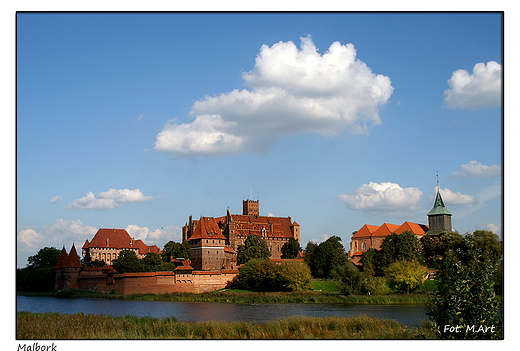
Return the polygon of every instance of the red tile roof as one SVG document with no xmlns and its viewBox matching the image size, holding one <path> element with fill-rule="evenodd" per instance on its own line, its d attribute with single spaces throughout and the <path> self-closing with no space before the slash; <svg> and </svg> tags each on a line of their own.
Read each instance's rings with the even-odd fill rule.
<svg viewBox="0 0 520 351">
<path fill-rule="evenodd" d="M 193 234 L 189 240 L 200 239 L 219 239 L 224 240 L 226 239 L 222 233 L 221 229 L 219 228 L 217 220 L 213 218 L 205 217 L 201 217 L 195 229 Z"/>
<path fill-rule="evenodd" d="M 416 223 L 408 222 L 404 222 L 395 232 L 396 234 L 400 234 L 406 231 L 409 231 L 416 235 L 423 235 L 429 230 L 428 226 Z"/>
<path fill-rule="evenodd" d="M 400 227 L 397 225 L 386 223 L 385 223 L 379 227 L 372 235 L 374 237 L 386 236 L 396 232 L 394 231 Z"/>
<path fill-rule="evenodd" d="M 365 237 L 370 237 L 378 228 L 379 230 L 379 226 L 365 224 L 365 225 L 352 236 L 352 238 Z"/>
<path fill-rule="evenodd" d="M 155 252 L 160 254 L 161 250 L 156 245 L 148 246 L 140 239 L 135 240 L 131 238 L 127 231 L 124 229 L 116 229 L 100 228 L 90 243 L 88 239 L 83 246 L 83 249 L 96 247 L 101 248 L 131 249 L 138 249 L 140 254 L 145 254 L 149 252 Z"/>
<path fill-rule="evenodd" d="M 291 218 L 262 216 L 238 215 L 231 215 L 232 219 L 235 223 L 235 231 L 238 236 L 246 236 L 253 234 L 261 235 L 262 229 L 265 228 L 268 237 L 275 237 L 288 238 L 293 237 L 291 227 L 294 225 L 298 225 L 296 222 L 292 223 Z"/>
</svg>

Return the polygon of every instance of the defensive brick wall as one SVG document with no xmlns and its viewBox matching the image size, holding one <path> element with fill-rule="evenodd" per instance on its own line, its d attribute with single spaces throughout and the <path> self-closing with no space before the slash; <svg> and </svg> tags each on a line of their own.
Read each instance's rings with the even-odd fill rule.
<svg viewBox="0 0 520 351">
<path fill-rule="evenodd" d="M 187 292 L 198 293 L 217 290 L 230 285 L 238 274 L 238 270 L 229 271 L 201 272 L 195 271 L 191 273 L 159 272 L 113 274 L 91 269 L 92 270 L 83 270 L 80 274 L 77 288 L 83 290 L 90 290 L 100 292 L 112 292 L 128 295 L 136 293 L 151 293 L 158 294 L 174 292 Z"/>
</svg>

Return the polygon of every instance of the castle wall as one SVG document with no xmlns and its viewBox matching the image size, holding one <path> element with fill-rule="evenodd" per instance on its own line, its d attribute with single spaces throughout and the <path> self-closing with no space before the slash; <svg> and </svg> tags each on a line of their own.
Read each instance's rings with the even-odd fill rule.
<svg viewBox="0 0 520 351">
<path fill-rule="evenodd" d="M 128 295 L 136 293 L 151 293 L 158 294 L 174 292 L 186 292 L 197 293 L 217 290 L 230 285 L 239 272 L 236 270 L 209 272 L 178 273 L 174 272 L 151 272 L 135 273 L 113 274 L 104 274 L 99 268 L 98 270 L 90 269 L 78 273 L 78 284 L 75 288 L 83 290 L 88 290 L 100 292 L 112 292 Z"/>
</svg>

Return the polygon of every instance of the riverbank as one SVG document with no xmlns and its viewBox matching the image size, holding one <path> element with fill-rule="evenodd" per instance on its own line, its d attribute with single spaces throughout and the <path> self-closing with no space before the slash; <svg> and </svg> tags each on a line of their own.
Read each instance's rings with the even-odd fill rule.
<svg viewBox="0 0 520 351">
<path fill-rule="evenodd" d="M 103 298 L 110 298 L 136 300 L 191 302 L 243 303 L 332 303 L 355 304 L 425 304 L 429 303 L 431 295 L 426 293 L 421 294 L 385 295 L 374 295 L 370 296 L 362 295 L 356 295 L 346 296 L 335 293 L 309 291 L 301 292 L 251 292 L 229 290 L 217 291 L 197 294 L 191 293 L 144 294 L 135 294 L 129 295 L 96 293 L 88 291 L 74 290 L 66 292 L 61 292 L 53 291 L 42 293 L 21 292 L 17 294 L 28 296 L 76 297 Z"/>
<path fill-rule="evenodd" d="M 427 329 L 423 328 L 417 329 L 407 327 L 395 321 L 373 318 L 364 316 L 348 318 L 334 317 L 294 317 L 261 323 L 239 322 L 217 322 L 213 321 L 199 322 L 181 322 L 173 318 L 158 319 L 149 317 L 142 318 L 129 316 L 121 317 L 115 317 L 103 315 L 83 314 L 37 313 L 21 312 L 17 314 L 17 340 L 35 340 L 89 339 L 435 339 L 434 335 Z"/>
</svg>

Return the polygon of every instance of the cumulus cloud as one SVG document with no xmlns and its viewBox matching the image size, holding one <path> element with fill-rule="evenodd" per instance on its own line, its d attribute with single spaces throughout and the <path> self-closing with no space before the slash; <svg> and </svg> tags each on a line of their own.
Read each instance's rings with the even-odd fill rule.
<svg viewBox="0 0 520 351">
<path fill-rule="evenodd" d="M 449 89 L 444 92 L 444 99 L 446 106 L 450 108 L 475 109 L 493 107 L 501 105 L 502 89 L 502 65 L 494 61 L 486 63 L 478 63 L 474 66 L 472 74 L 463 69 L 456 70 L 448 81 Z"/>
<path fill-rule="evenodd" d="M 316 244 L 318 244 L 324 242 L 329 239 L 329 236 L 326 234 L 322 234 L 322 235 L 320 239 L 316 238 L 314 238 L 310 241 Z"/>
<path fill-rule="evenodd" d="M 301 49 L 292 42 L 279 42 L 270 47 L 266 45 L 262 46 L 251 71 L 243 73 L 242 77 L 248 89 L 236 90 L 216 96 L 207 96 L 193 104 L 190 114 L 194 120 L 190 123 L 179 124 L 176 120 L 170 121 L 157 136 L 154 146 L 155 151 L 171 153 L 186 157 L 201 155 L 209 156 L 221 154 L 239 153 L 243 151 L 262 152 L 269 148 L 281 136 L 309 132 L 331 135 L 347 131 L 354 133 L 368 133 L 372 126 L 380 124 L 379 110 L 382 105 L 386 104 L 393 91 L 389 77 L 373 73 L 365 63 L 356 58 L 356 51 L 353 44 L 333 43 L 323 55 L 319 53 L 310 36 L 301 38 Z"/>
<path fill-rule="evenodd" d="M 501 166 L 497 165 L 490 165 L 492 166 L 483 165 L 475 160 L 473 160 L 466 164 L 461 165 L 461 169 L 453 172 L 452 176 L 456 177 L 473 178 L 486 178 L 493 177 L 501 175 L 501 170 L 502 172 Z"/>
<path fill-rule="evenodd" d="M 459 192 L 453 192 L 449 189 L 445 188 L 446 189 L 440 189 L 440 192 L 445 205 L 462 205 L 473 204 L 477 203 L 477 201 L 474 196 L 466 194 L 463 194 Z"/>
<path fill-rule="evenodd" d="M 105 210 L 119 207 L 124 203 L 141 202 L 154 200 L 152 196 L 145 196 L 139 188 L 133 190 L 125 189 L 110 189 L 104 192 L 100 192 L 96 197 L 92 192 L 88 192 L 87 195 L 68 204 L 65 208 L 70 209 L 88 209 Z"/>
<path fill-rule="evenodd" d="M 161 248 L 169 241 L 180 241 L 182 238 L 181 233 L 181 229 L 174 226 L 170 226 L 162 227 L 159 229 L 150 229 L 147 227 L 141 227 L 133 224 L 127 226 L 126 229 L 130 236 L 136 239 L 140 239 L 147 245 L 157 245 Z"/>
<path fill-rule="evenodd" d="M 369 184 L 365 184 L 360 187 L 350 194 L 340 194 L 338 197 L 339 200 L 345 202 L 348 208 L 363 211 L 372 214 L 387 213 L 399 216 L 404 216 L 408 215 L 419 208 L 418 203 L 424 193 L 418 188 L 413 187 L 403 188 L 396 183 L 386 182 L 378 183 L 370 182 Z"/>
<path fill-rule="evenodd" d="M 55 196 L 48 201 L 51 203 L 55 203 L 59 201 L 62 201 L 62 197 L 60 196 Z"/>
<path fill-rule="evenodd" d="M 79 220 L 72 220 L 58 219 L 51 225 L 45 225 L 42 230 L 38 231 L 31 228 L 24 228 L 17 233 L 17 264 L 20 268 L 25 265 L 28 256 L 36 254 L 42 247 L 53 247 L 61 249 L 64 245 L 68 251 L 73 243 L 75 243 L 78 254 L 81 255 L 81 247 L 86 239 L 91 239 L 98 230 L 91 226 L 86 226 Z"/>
<path fill-rule="evenodd" d="M 44 238 L 44 236 L 33 229 L 31 228 L 25 228 L 21 230 L 20 230 L 17 235 L 17 242 L 19 246 L 21 245 L 25 247 L 26 248 L 38 248 L 41 243 L 43 242 Z"/>
</svg>

